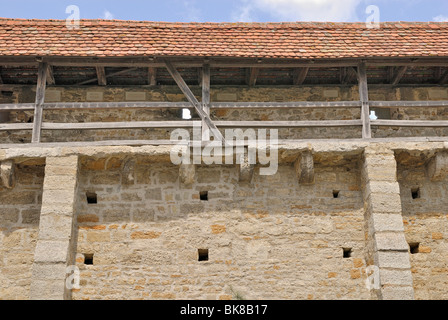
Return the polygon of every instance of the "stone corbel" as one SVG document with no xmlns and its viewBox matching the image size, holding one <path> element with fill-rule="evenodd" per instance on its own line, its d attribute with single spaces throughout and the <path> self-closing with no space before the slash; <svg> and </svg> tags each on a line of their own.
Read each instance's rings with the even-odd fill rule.
<svg viewBox="0 0 448 320">
<path fill-rule="evenodd" d="M 195 179 L 196 167 L 194 164 L 181 164 L 179 170 L 179 172 L 180 182 L 186 185 L 190 185 L 194 183 Z"/>
<path fill-rule="evenodd" d="M 9 160 L 1 162 L 0 167 L 0 175 L 2 183 L 3 186 L 10 189 L 14 187 L 15 185 L 15 164 L 13 160 Z"/>
<path fill-rule="evenodd" d="M 245 155 L 241 157 L 241 159 L 239 169 L 239 182 L 248 183 L 250 183 L 252 180 L 254 172 L 254 169 L 255 165 L 250 163 L 248 155 L 245 152 Z"/>
<path fill-rule="evenodd" d="M 432 181 L 440 181 L 445 179 L 448 175 L 448 153 L 447 151 L 443 151 L 436 154 L 429 162 L 427 166 L 427 170 L 428 176 L 431 180 Z"/>
<path fill-rule="evenodd" d="M 299 157 L 295 163 L 295 171 L 300 184 L 306 185 L 310 185 L 315 183 L 314 164 L 314 160 L 311 151 L 304 151 Z"/>
</svg>

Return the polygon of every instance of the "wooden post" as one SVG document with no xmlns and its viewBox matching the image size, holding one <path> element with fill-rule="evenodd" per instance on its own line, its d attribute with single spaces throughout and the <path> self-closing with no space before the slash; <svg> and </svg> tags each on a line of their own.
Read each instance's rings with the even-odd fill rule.
<svg viewBox="0 0 448 320">
<path fill-rule="evenodd" d="M 358 67 L 358 74 L 359 92 L 360 98 L 362 105 L 361 113 L 362 127 L 362 138 L 367 139 L 371 138 L 370 112 L 368 92 L 368 86 L 367 79 L 366 66 L 365 62 L 361 62 Z"/>
<path fill-rule="evenodd" d="M 106 86 L 107 84 L 105 69 L 104 67 L 97 66 L 96 69 L 97 77 L 98 81 L 98 85 L 101 86 Z"/>
<path fill-rule="evenodd" d="M 213 132 L 216 137 L 216 139 L 224 143 L 226 142 L 224 138 L 214 123 L 210 118 L 210 116 L 206 114 L 203 110 L 201 105 L 193 93 L 185 82 L 180 74 L 177 70 L 169 61 L 165 61 L 165 65 L 168 71 L 188 100 L 194 107 L 196 111 L 201 118 Z"/>
<path fill-rule="evenodd" d="M 37 84 L 35 104 L 34 119 L 32 134 L 32 143 L 39 143 L 41 139 L 41 133 L 43 113 L 43 106 L 45 98 L 46 81 L 48 68 L 48 63 L 44 62 L 39 63 Z"/>
<path fill-rule="evenodd" d="M 156 86 L 157 84 L 156 77 L 157 79 L 157 68 L 149 67 L 148 70 L 148 84 L 151 86 Z"/>
<path fill-rule="evenodd" d="M 209 116 L 210 116 L 210 65 L 208 64 L 204 64 L 202 70 L 202 108 L 205 113 Z M 202 121 L 202 140 L 205 141 L 210 141 L 210 129 L 205 121 Z"/>
</svg>

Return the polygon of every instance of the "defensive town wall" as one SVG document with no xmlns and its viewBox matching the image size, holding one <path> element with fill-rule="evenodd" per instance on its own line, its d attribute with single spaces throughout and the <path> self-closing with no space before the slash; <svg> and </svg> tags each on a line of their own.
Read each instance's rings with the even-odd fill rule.
<svg viewBox="0 0 448 320">
<path fill-rule="evenodd" d="M 448 142 L 420 138 L 446 136 L 445 129 L 418 128 L 372 128 L 374 138 L 403 137 L 403 140 L 360 140 L 360 129 L 345 127 L 280 129 L 280 139 L 317 139 L 312 141 L 284 143 L 279 146 L 279 160 L 277 174 L 260 176 L 260 164 L 247 167 L 236 164 L 179 166 L 170 162 L 171 146 L 148 146 L 16 145 L 31 140 L 31 132 L 1 132 L 0 141 L 4 144 L 0 150 L 1 176 L 0 203 L 0 299 L 364 299 L 448 299 L 448 273 Z M 212 89 L 212 101 L 349 101 L 358 99 L 358 87 L 249 88 L 224 87 Z M 140 101 L 183 101 L 183 95 L 174 88 L 67 88 L 47 88 L 46 102 L 123 101 L 136 99 Z M 298 110 L 212 110 L 213 118 L 227 120 L 340 120 L 360 119 L 359 109 Z M 44 122 L 179 120 L 179 113 L 167 110 L 106 110 L 84 111 L 44 111 Z M 169 130 L 136 129 L 132 130 L 62 131 L 43 132 L 42 142 L 67 142 L 71 141 L 169 139 Z M 432 87 L 373 88 L 369 92 L 370 100 L 448 100 L 448 90 Z M 380 116 L 391 119 L 448 120 L 448 108 L 396 108 Z M 32 103 L 35 95 L 31 88 L 19 87 L 11 92 L 2 93 L 1 103 Z M 69 289 L 66 282 L 68 265 L 79 269 L 80 288 Z M 33 113 L 20 111 L 9 113 L 9 122 L 29 122 Z M 405 137 L 421 137 L 412 141 Z M 318 140 L 327 138 L 346 140 Z"/>
</svg>

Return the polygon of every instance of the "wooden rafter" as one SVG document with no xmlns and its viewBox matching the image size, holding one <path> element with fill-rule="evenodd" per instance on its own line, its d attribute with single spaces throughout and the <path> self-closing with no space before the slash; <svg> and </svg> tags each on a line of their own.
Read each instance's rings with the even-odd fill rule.
<svg viewBox="0 0 448 320">
<path fill-rule="evenodd" d="M 296 85 L 302 85 L 304 82 L 307 76 L 309 71 L 309 67 L 305 67 L 303 68 L 297 68 L 294 70 L 293 79 L 293 84 Z"/>
<path fill-rule="evenodd" d="M 448 79 L 448 70 L 446 70 L 441 76 L 439 80 L 438 81 L 439 85 L 443 85 L 447 83 Z"/>
<path fill-rule="evenodd" d="M 135 68 L 131 68 L 123 70 L 105 75 L 106 78 L 109 78 L 115 76 L 121 75 L 126 73 L 131 72 L 138 69 L 136 66 Z M 78 86 L 87 84 L 97 82 L 98 80 L 98 78 L 94 78 L 92 79 L 80 82 L 74 85 Z"/>
<path fill-rule="evenodd" d="M 392 85 L 397 85 L 401 80 L 404 75 L 408 69 L 408 67 L 406 66 L 400 66 L 394 73 L 394 75 L 391 82 Z"/>
</svg>

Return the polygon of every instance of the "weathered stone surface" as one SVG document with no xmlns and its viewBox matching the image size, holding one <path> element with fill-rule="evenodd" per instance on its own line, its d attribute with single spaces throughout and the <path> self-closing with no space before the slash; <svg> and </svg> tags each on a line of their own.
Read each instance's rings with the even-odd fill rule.
<svg viewBox="0 0 448 320">
<path fill-rule="evenodd" d="M 181 164 L 179 168 L 179 176 L 180 180 L 183 184 L 190 185 L 194 183 L 195 179 L 196 170 L 196 166 L 193 164 Z"/>
<path fill-rule="evenodd" d="M 312 154 L 310 151 L 306 151 L 301 154 L 299 158 L 295 163 L 295 168 L 296 174 L 300 184 L 309 185 L 314 183 L 315 181 L 314 168 L 314 159 Z"/>
</svg>

